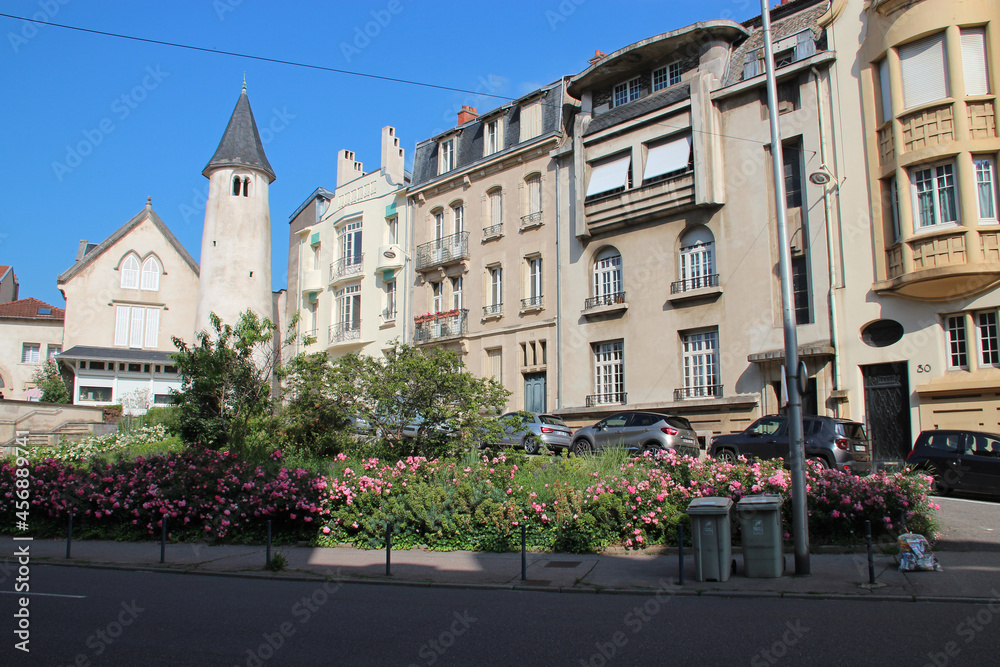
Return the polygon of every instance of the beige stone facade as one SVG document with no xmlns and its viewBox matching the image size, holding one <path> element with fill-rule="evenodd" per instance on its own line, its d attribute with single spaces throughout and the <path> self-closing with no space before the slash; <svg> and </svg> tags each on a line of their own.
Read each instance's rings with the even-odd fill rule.
<svg viewBox="0 0 1000 667">
<path fill-rule="evenodd" d="M 412 338 L 416 345 L 441 345 L 459 350 L 470 373 L 496 379 L 511 392 L 507 410 L 552 411 L 558 405 L 557 327 L 558 283 L 556 163 L 549 154 L 562 138 L 559 114 L 564 89 L 561 82 L 532 93 L 512 103 L 477 116 L 475 109 L 464 108 L 456 128 L 418 144 L 408 202 L 412 212 L 414 262 Z"/>
<path fill-rule="evenodd" d="M 35 299 L 30 298 L 0 303 L 0 393 L 6 400 L 38 400 L 41 394 L 32 381 L 33 375 L 47 360 L 51 359 L 62 350 L 64 310 Z"/>
</svg>

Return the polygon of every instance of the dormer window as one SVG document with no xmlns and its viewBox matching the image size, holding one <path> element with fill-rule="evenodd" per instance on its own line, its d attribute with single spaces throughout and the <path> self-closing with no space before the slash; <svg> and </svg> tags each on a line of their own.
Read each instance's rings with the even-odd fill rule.
<svg viewBox="0 0 1000 667">
<path fill-rule="evenodd" d="M 680 61 L 676 61 L 653 71 L 652 78 L 652 88 L 654 92 L 676 84 L 681 81 L 682 70 Z"/>
<path fill-rule="evenodd" d="M 502 130 L 500 117 L 484 123 L 484 157 L 497 152 L 503 148 L 502 143 Z"/>
<path fill-rule="evenodd" d="M 454 149 L 455 145 L 454 138 L 450 138 L 440 142 L 439 149 L 439 175 L 454 169 L 455 165 L 454 160 Z"/>
<path fill-rule="evenodd" d="M 641 78 L 638 76 L 630 80 L 614 86 L 613 97 L 613 105 L 616 107 L 639 98 L 641 93 Z"/>
</svg>

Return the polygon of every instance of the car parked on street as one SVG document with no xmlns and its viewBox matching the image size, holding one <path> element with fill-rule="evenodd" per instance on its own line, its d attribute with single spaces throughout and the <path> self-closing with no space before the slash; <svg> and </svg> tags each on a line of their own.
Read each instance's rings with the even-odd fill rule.
<svg viewBox="0 0 1000 667">
<path fill-rule="evenodd" d="M 639 411 L 629 411 L 615 414 L 599 421 L 595 424 L 577 430 L 572 437 L 571 451 L 577 454 L 593 452 L 615 447 L 624 447 L 632 453 L 641 453 L 645 451 L 662 451 L 673 449 L 679 454 L 698 456 L 699 446 L 696 433 L 687 418 L 655 412 Z"/>
<path fill-rule="evenodd" d="M 871 447 L 862 424 L 848 420 L 825 416 L 808 415 L 803 417 L 803 432 L 806 458 L 817 461 L 825 467 L 865 474 L 872 470 Z M 790 453 L 788 418 L 784 415 L 768 415 L 757 420 L 742 432 L 716 436 L 711 440 L 707 456 L 734 463 L 739 456 L 767 459 L 781 458 L 789 463 Z"/>
<path fill-rule="evenodd" d="M 529 454 L 538 454 L 543 445 L 550 450 L 565 449 L 571 446 L 572 431 L 559 416 L 522 411 L 503 414 L 500 419 L 502 427 L 497 445 L 509 447 L 521 447 Z"/>
<path fill-rule="evenodd" d="M 985 432 L 960 430 L 927 430 L 919 434 L 911 451 L 906 460 L 908 465 L 925 471 L 933 475 L 938 493 L 947 494 L 956 491 L 979 493 L 1000 496 L 1000 435 Z"/>
</svg>

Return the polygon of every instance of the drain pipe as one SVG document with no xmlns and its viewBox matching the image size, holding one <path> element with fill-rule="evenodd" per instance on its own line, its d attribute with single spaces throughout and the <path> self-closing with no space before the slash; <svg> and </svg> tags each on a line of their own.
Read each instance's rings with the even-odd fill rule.
<svg viewBox="0 0 1000 667">
<path fill-rule="evenodd" d="M 562 226 L 560 222 L 561 211 L 560 206 L 560 159 L 555 157 L 555 185 L 556 233 L 555 237 L 556 255 L 556 367 L 557 374 L 556 389 L 556 409 L 562 409 L 562 386 L 563 382 L 562 367 L 562 317 L 561 274 L 560 239 Z"/>
<path fill-rule="evenodd" d="M 841 365 L 838 333 L 837 332 L 837 312 L 835 290 L 837 286 L 837 270 L 835 262 L 834 241 L 834 233 L 832 221 L 832 206 L 830 200 L 830 191 L 834 188 L 829 188 L 824 183 L 823 188 L 823 194 L 829 274 L 828 308 L 830 320 L 831 343 L 834 349 L 832 386 L 834 391 L 839 390 L 841 385 Z M 824 104 L 821 98 L 820 73 L 814 65 L 811 69 L 816 92 L 821 168 L 829 171 L 827 165 Z M 836 187 L 839 196 L 840 181 L 836 180 Z M 838 406 L 836 410 L 838 416 L 840 411 Z M 839 178 L 834 173 L 834 179 Z"/>
</svg>

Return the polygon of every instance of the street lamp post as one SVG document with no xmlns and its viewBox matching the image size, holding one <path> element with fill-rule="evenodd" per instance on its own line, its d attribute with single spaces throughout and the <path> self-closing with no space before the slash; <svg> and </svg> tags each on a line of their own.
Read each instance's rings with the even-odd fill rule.
<svg viewBox="0 0 1000 667">
<path fill-rule="evenodd" d="M 786 193 L 784 183 L 783 157 L 777 110 L 778 106 L 768 0 L 761 0 L 767 94 L 771 137 L 772 166 L 777 220 L 779 260 L 788 403 L 787 407 L 791 461 L 793 530 L 795 563 L 795 574 L 810 575 L 807 512 L 804 467 L 804 444 L 800 385 L 800 367 L 794 313 L 794 301 L 790 271 L 791 257 L 787 227 Z"/>
</svg>

